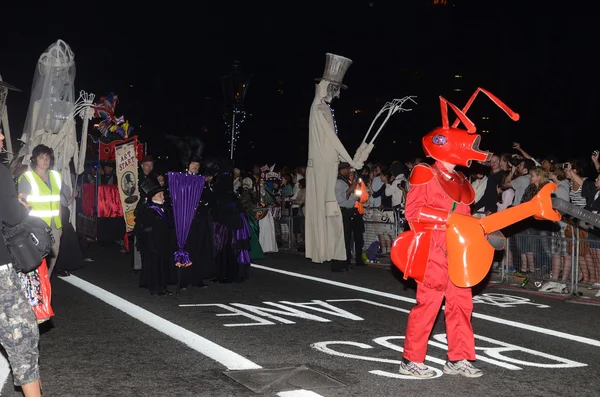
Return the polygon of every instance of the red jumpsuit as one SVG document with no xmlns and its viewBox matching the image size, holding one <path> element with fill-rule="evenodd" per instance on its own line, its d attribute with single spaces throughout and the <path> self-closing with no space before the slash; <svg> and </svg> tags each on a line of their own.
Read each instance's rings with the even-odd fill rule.
<svg viewBox="0 0 600 397">
<path fill-rule="evenodd" d="M 405 215 L 413 230 L 425 227 L 432 229 L 427 265 L 423 282 L 418 284 L 416 297 L 417 303 L 409 314 L 404 347 L 404 359 L 419 363 L 424 362 L 430 335 L 442 303 L 445 297 L 445 318 L 448 347 L 448 357 L 449 361 L 468 360 L 475 360 L 474 335 L 470 321 L 473 308 L 471 288 L 461 288 L 456 286 L 449 280 L 446 247 L 445 218 L 453 211 L 459 214 L 470 215 L 470 206 L 474 198 L 473 189 L 461 173 L 447 171 L 443 164 L 438 161 L 431 167 L 422 164 L 416 167 L 411 175 L 411 183 L 405 207 Z M 429 212 L 436 216 L 423 216 Z M 439 223 L 435 219 L 439 214 Z"/>
</svg>

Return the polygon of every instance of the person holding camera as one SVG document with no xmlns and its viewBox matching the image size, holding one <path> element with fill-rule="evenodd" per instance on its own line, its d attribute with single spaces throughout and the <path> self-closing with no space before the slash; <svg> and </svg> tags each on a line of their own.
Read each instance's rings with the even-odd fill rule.
<svg viewBox="0 0 600 397">
<path fill-rule="evenodd" d="M 563 220 L 557 222 L 557 226 L 552 233 L 552 252 L 551 259 L 552 269 L 550 275 L 550 280 L 544 283 L 538 291 L 562 293 L 567 290 L 567 282 L 570 276 L 572 264 L 572 260 L 566 237 L 566 229 L 570 229 L 564 217 Z M 562 164 L 554 164 L 551 168 L 549 175 L 549 179 L 557 185 L 557 188 L 553 194 L 553 196 L 570 203 L 570 182 L 567 178 L 565 171 Z"/>
<path fill-rule="evenodd" d="M 512 148 L 517 151 L 521 153 L 520 158 L 527 159 L 533 160 L 535 168 L 536 167 L 540 167 L 543 165 L 537 161 L 537 160 L 522 149 L 521 145 L 517 142 L 513 142 Z M 549 171 L 549 169 L 546 170 Z"/>
<path fill-rule="evenodd" d="M 503 188 L 506 189 L 512 188 L 515 192 L 514 199 L 512 205 L 517 205 L 521 203 L 521 200 L 525 191 L 530 184 L 531 178 L 528 171 L 535 167 L 535 162 L 530 159 L 522 159 L 517 167 L 513 166 L 504 182 Z"/>
<path fill-rule="evenodd" d="M 23 289 L 20 278 L 13 267 L 13 260 L 7 248 L 6 244 L 3 239 L 0 245 L 0 305 L 2 309 L 2 315 L 0 315 L 0 343 L 7 353 L 12 370 L 15 385 L 21 387 L 25 397 L 41 397 L 40 377 L 38 360 L 39 354 L 38 346 L 39 342 L 39 331 L 36 317 Z M 29 204 L 18 198 L 10 171 L 4 165 L 0 163 L 0 222 L 12 225 L 18 224 L 28 216 Z M 4 136 L 0 133 L 0 150 L 2 149 Z"/>
<path fill-rule="evenodd" d="M 343 225 L 346 254 L 346 261 L 341 263 L 338 262 L 332 263 L 331 271 L 336 272 L 341 272 L 349 270 L 351 264 L 352 252 L 352 241 L 354 238 L 356 266 L 364 266 L 363 257 L 364 234 L 365 228 L 363 217 L 356 205 L 359 201 L 362 192 L 358 192 L 357 189 L 360 185 L 362 181 L 358 177 L 350 179 L 351 165 L 346 162 L 340 162 L 338 168 L 338 176 L 335 187 L 335 195 L 342 214 Z"/>
<path fill-rule="evenodd" d="M 590 178 L 582 177 L 583 173 L 583 166 L 576 161 L 571 161 L 565 164 L 565 173 L 567 177 L 571 182 L 571 190 L 570 194 L 571 202 L 575 205 L 581 207 L 596 214 L 600 213 L 600 174 L 595 178 Z M 579 262 L 581 283 L 586 284 L 594 284 L 600 282 L 600 230 L 584 222 L 580 221 L 577 225 L 581 238 L 587 239 L 589 243 L 583 245 L 580 249 L 580 255 Z M 597 161 L 597 156 L 594 152 L 592 161 L 595 154 Z"/>
<path fill-rule="evenodd" d="M 598 150 L 594 150 L 591 157 L 595 170 L 600 173 L 600 164 L 599 157 L 600 151 Z"/>
<path fill-rule="evenodd" d="M 406 175 L 408 175 L 408 170 L 405 165 L 399 162 L 394 162 L 390 167 L 390 172 L 389 179 L 386 175 L 383 180 L 386 186 L 385 191 L 386 196 L 390 196 L 392 201 L 392 207 L 394 211 L 394 217 L 396 228 L 395 233 L 400 235 L 400 227 L 404 230 L 408 227 L 404 214 L 404 205 L 408 188 L 408 181 Z"/>
<path fill-rule="evenodd" d="M 506 174 L 501 168 L 501 157 L 495 154 L 491 156 L 490 163 L 490 172 L 487 178 L 487 182 L 485 186 L 485 189 L 482 195 L 472 206 L 472 213 L 476 213 L 482 209 L 486 215 L 497 212 L 497 207 L 498 195 L 497 188 L 502 185 L 504 180 L 505 180 Z"/>
</svg>

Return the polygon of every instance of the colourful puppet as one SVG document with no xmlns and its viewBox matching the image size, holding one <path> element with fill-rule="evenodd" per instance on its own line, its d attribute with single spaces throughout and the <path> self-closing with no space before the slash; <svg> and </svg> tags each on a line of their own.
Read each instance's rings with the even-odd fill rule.
<svg viewBox="0 0 600 397">
<path fill-rule="evenodd" d="M 94 117 L 101 118 L 101 122 L 98 124 L 98 128 L 104 137 L 106 136 L 110 130 L 111 127 L 116 123 L 115 114 L 115 110 L 116 106 L 119 101 L 118 96 L 111 92 L 108 96 L 101 97 L 97 103 L 93 107 L 95 111 Z"/>
<path fill-rule="evenodd" d="M 120 138 L 124 139 L 128 139 L 130 135 L 134 130 L 133 126 L 131 126 L 127 120 L 126 122 L 123 115 L 116 120 L 116 124 L 112 125 L 109 130 L 112 133 L 117 134 Z"/>
<path fill-rule="evenodd" d="M 475 134 L 476 128 L 472 121 L 465 115 L 479 92 L 483 92 L 515 122 L 520 117 L 492 94 L 478 87 L 462 111 L 441 96 L 440 100 L 443 125 L 435 129 L 423 137 L 422 142 L 426 156 L 436 159 L 434 165 L 420 164 L 414 168 L 410 178 L 410 187 L 405 206 L 405 214 L 411 230 L 400 235 L 396 240 L 391 251 L 392 262 L 404 273 L 405 278 L 411 277 L 417 281 L 417 304 L 410 313 L 407 326 L 403 360 L 399 372 L 403 374 L 418 377 L 432 377 L 439 373 L 423 364 L 426 354 L 429 336 L 444 298 L 448 349 L 448 361 L 444 367 L 444 373 L 476 377 L 483 373 L 469 362 L 475 358 L 474 336 L 470 321 L 473 306 L 471 287 L 481 281 L 490 269 L 494 248 L 503 249 L 504 237 L 497 230 L 531 216 L 541 219 L 558 220 L 561 216 L 552 209 L 550 194 L 556 185 L 547 184 L 532 201 L 481 219 L 470 217 L 470 205 L 474 199 L 474 190 L 463 174 L 454 170 L 456 165 L 469 166 L 472 161 L 487 161 L 492 154 L 479 150 L 480 135 Z M 451 127 L 448 120 L 448 106 L 459 116 Z M 457 128 L 460 121 L 467 127 L 466 131 Z"/>
</svg>

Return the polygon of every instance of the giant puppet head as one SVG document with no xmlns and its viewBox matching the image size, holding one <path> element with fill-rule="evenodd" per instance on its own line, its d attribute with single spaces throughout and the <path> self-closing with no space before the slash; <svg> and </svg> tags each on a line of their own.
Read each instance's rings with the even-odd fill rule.
<svg viewBox="0 0 600 397">
<path fill-rule="evenodd" d="M 39 59 L 34 78 L 29 111 L 26 123 L 25 131 L 31 138 L 39 131 L 43 130 L 57 135 L 61 130 L 74 109 L 75 99 L 74 92 L 75 69 L 74 54 L 68 44 L 62 40 L 58 40 L 46 49 Z"/>
<path fill-rule="evenodd" d="M 514 121 L 519 120 L 519 114 L 514 112 L 495 96 L 482 88 L 478 88 L 469 100 L 462 111 L 444 98 L 440 96 L 440 101 L 442 120 L 442 126 L 434 129 L 422 138 L 423 147 L 426 155 L 440 161 L 456 165 L 469 166 L 473 160 L 482 162 L 486 161 L 491 157 L 491 153 L 479 150 L 479 144 L 481 139 L 481 135 L 475 134 L 476 128 L 474 124 L 466 115 L 466 114 L 479 92 L 483 92 Z M 456 113 L 458 117 L 456 121 L 450 127 L 448 119 L 448 105 Z M 465 130 L 457 128 L 461 121 L 467 129 Z"/>
<path fill-rule="evenodd" d="M 326 63 L 322 78 L 315 79 L 320 83 L 317 86 L 317 95 L 325 101 L 325 102 L 330 103 L 334 98 L 338 98 L 340 93 L 340 88 L 347 89 L 347 86 L 342 83 L 345 74 L 353 61 L 348 58 L 330 53 L 326 53 Z"/>
</svg>

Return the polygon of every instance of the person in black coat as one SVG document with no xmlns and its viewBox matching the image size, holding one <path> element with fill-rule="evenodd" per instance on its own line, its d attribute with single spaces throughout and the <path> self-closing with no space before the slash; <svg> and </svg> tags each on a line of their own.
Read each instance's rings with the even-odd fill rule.
<svg viewBox="0 0 600 397">
<path fill-rule="evenodd" d="M 142 158 L 138 171 L 138 184 L 140 196 L 133 215 L 137 218 L 141 218 L 141 213 L 145 208 L 151 198 L 147 198 L 147 194 L 142 187 L 146 182 L 155 186 L 160 186 L 156 175 L 154 171 L 154 160 L 151 155 L 147 155 Z M 132 266 L 135 274 L 141 271 L 142 266 L 141 255 L 138 249 L 134 249 L 134 253 L 132 257 Z M 140 244 L 134 239 L 134 245 L 136 248 Z"/>
<path fill-rule="evenodd" d="M 7 353 L 11 366 L 15 385 L 20 386 L 25 396 L 41 396 L 39 364 L 38 365 L 39 349 L 39 330 L 35 314 L 22 288 L 21 281 L 13 266 L 14 261 L 5 243 L 4 239 L 0 239 L 0 307 L 2 311 L 0 317 L 0 343 Z M 0 163 L 0 222 L 13 226 L 23 221 L 28 215 L 27 204 L 17 197 L 15 186 L 9 170 L 4 165 Z M 0 150 L 2 149 L 4 136 L 0 133 Z"/>
<path fill-rule="evenodd" d="M 157 184 L 151 179 L 147 179 L 141 187 L 149 199 L 136 220 L 136 232 L 138 248 L 141 252 L 142 264 L 140 276 L 140 287 L 149 288 L 151 295 L 173 295 L 167 288 L 169 282 L 171 269 L 174 265 L 172 240 L 174 232 L 172 227 L 173 223 L 169 212 L 164 209 L 164 187 Z"/>
<path fill-rule="evenodd" d="M 214 180 L 212 212 L 215 238 L 215 247 L 216 255 L 215 259 L 216 277 L 211 281 L 220 283 L 241 282 L 249 278 L 250 264 L 250 231 L 243 211 L 237 199 L 237 195 L 233 191 L 233 184 L 231 170 L 222 167 L 219 171 Z"/>
<path fill-rule="evenodd" d="M 70 275 L 69 271 L 77 270 L 84 266 L 84 257 L 79 238 L 76 231 L 70 221 L 71 217 L 71 213 L 69 208 L 65 206 L 61 206 L 61 217 L 62 227 L 61 244 L 56 264 L 56 275 L 60 277 L 65 277 Z"/>
<path fill-rule="evenodd" d="M 205 288 L 204 279 L 208 279 L 214 277 L 215 273 L 215 251 L 213 225 L 211 207 L 214 199 L 210 181 L 206 180 L 198 206 L 188 234 L 185 250 L 189 253 L 192 264 L 191 266 L 182 270 L 182 288 L 192 285 L 201 288 Z"/>
</svg>

